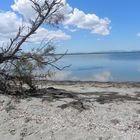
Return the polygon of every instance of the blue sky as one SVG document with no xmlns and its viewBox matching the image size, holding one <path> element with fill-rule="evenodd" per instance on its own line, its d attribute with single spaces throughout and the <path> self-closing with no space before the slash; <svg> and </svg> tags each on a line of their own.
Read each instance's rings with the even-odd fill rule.
<svg viewBox="0 0 140 140">
<path fill-rule="evenodd" d="M 84 31 L 80 31 L 78 36 L 77 36 L 73 39 L 75 43 L 74 47 L 72 47 L 73 51 L 75 51 L 77 46 L 82 51 L 97 51 L 124 50 L 140 50 L 140 38 L 135 35 L 139 32 L 140 32 L 140 20 L 139 16 L 140 12 L 140 1 L 138 0 L 106 0 L 108 1 L 102 0 L 81 0 L 79 3 L 74 0 L 70 0 L 68 1 L 73 7 L 77 7 L 87 13 L 96 13 L 98 16 L 103 17 L 108 17 L 111 21 L 111 25 L 112 27 L 110 35 L 106 36 L 95 35 L 91 34 L 88 32 Z M 70 41 L 66 41 L 67 45 L 69 45 Z M 73 45 L 71 41 L 71 46 Z M 82 34 L 84 35 L 79 35 Z M 80 41 L 83 40 L 85 41 Z"/>
<path fill-rule="evenodd" d="M 108 35 L 104 35 L 93 33 L 91 33 L 91 31 L 87 29 L 78 28 L 77 27 L 75 32 L 71 32 L 61 26 L 60 25 L 60 29 L 70 36 L 71 36 L 71 39 L 60 41 L 58 45 L 57 51 L 59 52 L 63 52 L 68 49 L 68 52 L 93 52 L 102 51 L 123 50 L 140 50 L 140 37 L 136 35 L 140 32 L 140 17 L 139 19 L 140 10 L 139 5 L 140 7 L 140 0 L 105 0 L 78 0 L 80 1 L 72 0 L 67 0 L 67 2 L 72 8 L 76 8 L 82 11 L 86 14 L 94 14 L 100 18 L 104 18 L 106 17 L 112 22 L 107 26 L 111 27 L 110 33 Z M 3 0 L 5 1 L 0 1 L 0 7 L 1 11 L 11 11 L 11 5 L 15 3 L 14 2 L 13 0 Z M 75 29 L 75 26 L 71 26 L 74 27 Z"/>
</svg>

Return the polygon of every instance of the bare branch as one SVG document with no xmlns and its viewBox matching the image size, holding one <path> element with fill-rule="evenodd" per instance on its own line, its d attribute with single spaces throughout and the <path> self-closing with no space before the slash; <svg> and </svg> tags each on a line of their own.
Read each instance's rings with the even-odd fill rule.
<svg viewBox="0 0 140 140">
<path fill-rule="evenodd" d="M 61 70 L 70 66 L 66 66 L 62 68 L 59 68 L 55 63 L 63 57 L 67 52 L 62 55 L 63 56 L 58 56 L 54 55 L 54 50 L 55 50 L 54 46 L 50 45 L 51 40 L 46 43 L 45 44 L 41 42 L 41 46 L 38 48 L 28 52 L 24 52 L 24 49 L 22 49 L 22 45 L 26 42 L 27 42 L 30 37 L 34 34 L 36 33 L 36 32 L 42 24 L 53 25 L 53 26 L 59 24 L 64 18 L 63 14 L 61 13 L 60 12 L 62 7 L 64 6 L 62 0 L 51 0 L 53 1 L 46 0 L 42 3 L 40 4 L 39 0 L 30 0 L 32 7 L 36 14 L 35 17 L 29 20 L 30 25 L 29 26 L 25 25 L 20 26 L 15 37 L 10 39 L 8 44 L 9 45 L 0 47 L 0 85 L 2 82 L 5 86 L 5 88 L 7 87 L 7 83 L 9 83 L 10 82 L 6 80 L 12 78 L 13 78 L 19 81 L 27 84 L 30 88 L 34 89 L 34 85 L 32 83 L 34 69 L 35 70 L 38 68 L 42 68 L 45 66 L 50 66 L 56 69 Z M 5 79 L 4 81 L 3 83 L 3 79 Z"/>
</svg>

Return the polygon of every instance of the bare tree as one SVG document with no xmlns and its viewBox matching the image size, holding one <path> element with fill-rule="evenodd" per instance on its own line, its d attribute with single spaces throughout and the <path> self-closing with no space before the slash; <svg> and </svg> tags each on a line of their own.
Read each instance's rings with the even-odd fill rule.
<svg viewBox="0 0 140 140">
<path fill-rule="evenodd" d="M 24 52 L 24 50 L 22 47 L 23 44 L 28 41 L 29 38 L 34 34 L 35 34 L 39 27 L 44 23 L 50 25 L 55 26 L 62 22 L 64 18 L 64 16 L 62 12 L 60 12 L 64 5 L 63 4 L 62 0 L 46 0 L 42 3 L 41 4 L 39 0 L 30 0 L 31 4 L 32 2 L 32 7 L 36 13 L 36 16 L 32 19 L 30 19 L 30 23 L 28 27 L 24 25 L 20 26 L 17 33 L 15 37 L 11 39 L 10 38 L 10 43 L 6 46 L 1 46 L 0 49 L 0 90 L 5 92 L 9 89 L 11 84 L 9 83 L 12 81 L 19 81 L 20 85 L 22 85 L 22 83 L 26 83 L 31 89 L 35 90 L 35 86 L 32 83 L 33 75 L 33 71 L 37 68 L 42 68 L 46 65 L 59 69 L 55 63 L 57 61 L 62 57 L 55 57 L 54 52 L 54 46 L 52 46 L 50 42 L 44 44 L 35 50 L 35 49 L 29 52 Z"/>
</svg>

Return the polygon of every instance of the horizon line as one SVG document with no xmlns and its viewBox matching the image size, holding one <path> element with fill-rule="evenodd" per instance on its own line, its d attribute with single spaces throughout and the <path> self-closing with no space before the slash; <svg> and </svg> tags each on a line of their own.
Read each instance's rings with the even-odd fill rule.
<svg viewBox="0 0 140 140">
<path fill-rule="evenodd" d="M 66 53 L 66 55 L 75 55 L 88 54 L 106 54 L 119 53 L 140 53 L 140 50 L 136 50 L 138 51 L 105 51 L 91 52 L 78 52 Z M 65 53 L 57 53 L 54 55 L 62 55 Z"/>
</svg>

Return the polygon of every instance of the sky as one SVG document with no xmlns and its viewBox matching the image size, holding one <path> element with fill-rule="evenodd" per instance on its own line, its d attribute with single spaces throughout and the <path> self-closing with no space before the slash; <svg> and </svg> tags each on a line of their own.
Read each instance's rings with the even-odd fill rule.
<svg viewBox="0 0 140 140">
<path fill-rule="evenodd" d="M 39 42 L 43 38 L 52 39 L 50 38 L 55 38 L 56 50 L 59 53 L 64 53 L 67 49 L 69 53 L 74 52 L 88 52 L 111 51 L 127 51 L 140 50 L 140 7 L 139 9 L 140 4 L 140 0 L 68 0 L 64 0 L 65 4 L 66 4 L 65 9 L 66 18 L 63 22 L 58 29 L 47 28 L 42 26 L 37 33 L 38 35 L 33 36 L 31 39 L 34 45 Z M 20 24 L 22 19 L 21 20 L 21 15 L 25 18 L 29 18 L 33 16 L 33 11 L 32 13 L 31 7 L 28 0 L 4 0 L 0 2 L 0 42 L 5 43 L 11 36 L 13 37 L 17 30 L 17 28 Z M 27 43 L 25 47 L 28 47 Z"/>
</svg>

